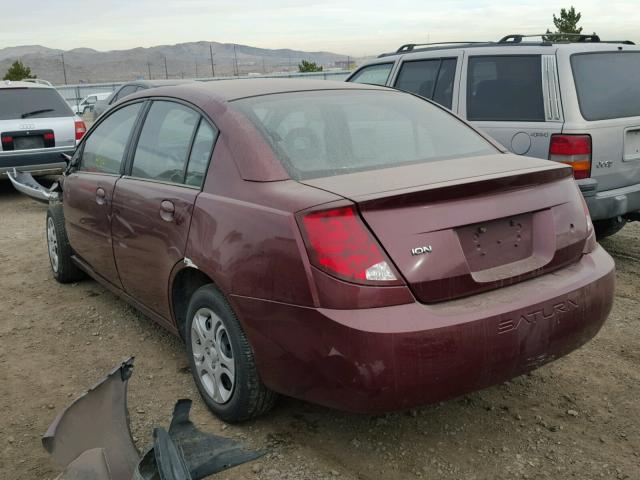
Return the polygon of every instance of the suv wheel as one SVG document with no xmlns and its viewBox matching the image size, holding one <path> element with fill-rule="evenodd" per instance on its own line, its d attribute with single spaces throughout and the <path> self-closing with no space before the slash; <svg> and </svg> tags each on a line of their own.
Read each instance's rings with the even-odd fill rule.
<svg viewBox="0 0 640 480">
<path fill-rule="evenodd" d="M 84 274 L 73 262 L 71 257 L 73 252 L 69 243 L 64 223 L 64 217 L 62 204 L 58 203 L 49 206 L 46 218 L 46 226 L 47 244 L 50 263 L 54 277 L 59 283 L 69 283 L 77 281 L 83 278 Z"/>
<path fill-rule="evenodd" d="M 197 290 L 191 298 L 188 309 L 185 336 L 190 367 L 200 394 L 211 411 L 226 422 L 240 422 L 260 415 L 270 410 L 276 400 L 276 394 L 265 387 L 260 378 L 255 363 L 252 349 L 241 326 L 229 304 L 220 292 L 212 285 L 205 285 Z"/>
</svg>

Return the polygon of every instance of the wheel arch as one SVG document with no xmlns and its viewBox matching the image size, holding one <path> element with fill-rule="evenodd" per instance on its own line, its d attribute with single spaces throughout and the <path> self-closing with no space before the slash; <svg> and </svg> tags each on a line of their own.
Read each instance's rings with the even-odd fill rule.
<svg viewBox="0 0 640 480">
<path fill-rule="evenodd" d="M 181 263 L 174 272 L 169 288 L 171 308 L 175 324 L 181 338 L 185 339 L 184 327 L 186 322 L 186 315 L 189 302 L 194 292 L 199 288 L 205 285 L 210 284 L 217 288 L 216 282 L 209 276 L 195 266 L 186 266 Z"/>
</svg>

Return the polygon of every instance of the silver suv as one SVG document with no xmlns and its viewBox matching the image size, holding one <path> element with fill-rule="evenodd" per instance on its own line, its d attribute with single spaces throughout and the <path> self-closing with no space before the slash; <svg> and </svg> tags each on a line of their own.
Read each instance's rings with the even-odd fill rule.
<svg viewBox="0 0 640 480">
<path fill-rule="evenodd" d="M 23 172 L 29 172 L 41 174 L 61 172 L 66 164 L 61 154 L 73 154 L 77 143 L 85 133 L 86 127 L 82 120 L 76 116 L 57 90 L 49 85 L 31 82 L 0 81 L 0 178 L 14 169 Z"/>
<path fill-rule="evenodd" d="M 411 92 L 443 105 L 486 132 L 514 153 L 559 161 L 571 165 L 600 237 L 616 233 L 627 220 L 640 220 L 640 70 L 640 48 L 629 41 L 604 42 L 597 35 L 575 35 L 570 42 L 555 42 L 544 36 L 509 35 L 497 42 L 460 42 L 444 44 L 405 44 L 394 53 L 384 54 L 355 71 L 346 81 L 384 85 Z"/>
</svg>

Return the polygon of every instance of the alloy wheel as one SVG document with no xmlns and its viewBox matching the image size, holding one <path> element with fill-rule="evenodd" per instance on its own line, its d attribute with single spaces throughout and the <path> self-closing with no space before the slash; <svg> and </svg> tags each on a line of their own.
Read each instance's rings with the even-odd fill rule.
<svg viewBox="0 0 640 480">
<path fill-rule="evenodd" d="M 219 404 L 224 404 L 230 399 L 233 393 L 235 382 L 235 361 L 228 332 L 221 318 L 208 308 L 200 308 L 194 315 L 191 328 L 191 345 L 197 374 L 206 393 L 213 401 Z"/>
</svg>

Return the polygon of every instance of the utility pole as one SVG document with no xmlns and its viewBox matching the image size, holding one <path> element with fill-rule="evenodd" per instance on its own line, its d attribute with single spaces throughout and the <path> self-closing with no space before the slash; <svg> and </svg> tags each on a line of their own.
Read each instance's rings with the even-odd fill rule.
<svg viewBox="0 0 640 480">
<path fill-rule="evenodd" d="M 162 58 L 164 58 L 165 75 L 165 78 L 168 79 L 168 74 L 167 63 L 166 56 Z"/>
<path fill-rule="evenodd" d="M 236 50 L 236 46 L 237 45 L 233 44 L 234 58 L 234 72 L 235 76 L 239 76 L 239 72 L 237 58 Z"/>
<path fill-rule="evenodd" d="M 210 55 L 211 65 L 212 77 L 215 77 L 215 72 L 214 68 L 213 55 L 214 55 L 212 51 L 212 46 L 211 44 L 209 45 L 210 49 Z"/>
<path fill-rule="evenodd" d="M 265 64 L 265 60 L 263 57 L 262 62 L 262 66 L 263 74 L 266 74 Z"/>
<path fill-rule="evenodd" d="M 184 79 L 184 72 L 183 71 L 179 72 L 181 73 L 181 78 Z"/>
<path fill-rule="evenodd" d="M 67 83 L 67 78 L 65 62 L 63 53 L 61 53 L 62 64 L 64 79 L 65 86 Z"/>
<path fill-rule="evenodd" d="M 195 61 L 195 78 L 198 78 L 198 69 L 197 58 Z"/>
<path fill-rule="evenodd" d="M 148 79 L 151 80 L 151 63 L 149 62 L 147 62 L 148 72 Z"/>
</svg>

